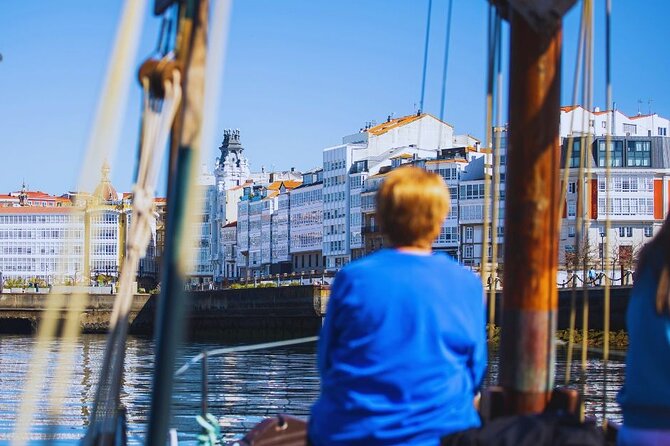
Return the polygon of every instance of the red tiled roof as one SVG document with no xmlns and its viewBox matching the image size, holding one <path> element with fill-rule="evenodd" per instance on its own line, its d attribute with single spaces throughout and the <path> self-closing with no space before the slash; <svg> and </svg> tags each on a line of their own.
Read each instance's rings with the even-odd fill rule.
<svg viewBox="0 0 670 446">
<path fill-rule="evenodd" d="M 574 110 L 578 108 L 583 108 L 579 105 L 572 105 L 568 106 L 564 106 L 560 107 L 560 110 L 563 112 L 569 112 Z"/>
<path fill-rule="evenodd" d="M 16 206 L 14 207 L 0 207 L 0 214 L 61 214 L 77 212 L 82 212 L 85 211 L 81 208 L 67 206 L 53 207 L 29 206 Z"/>
<path fill-rule="evenodd" d="M 269 190 L 278 190 L 280 189 L 282 185 L 287 189 L 292 189 L 297 187 L 301 185 L 302 183 L 301 181 L 293 180 L 279 180 L 271 183 L 267 186 L 268 191 Z"/>
</svg>

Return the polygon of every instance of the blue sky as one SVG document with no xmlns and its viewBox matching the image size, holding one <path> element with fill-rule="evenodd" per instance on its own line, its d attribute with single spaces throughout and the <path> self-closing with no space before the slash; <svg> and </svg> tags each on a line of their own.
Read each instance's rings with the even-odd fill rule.
<svg viewBox="0 0 670 446">
<path fill-rule="evenodd" d="M 227 57 L 219 106 L 217 130 L 221 137 L 225 128 L 239 128 L 252 168 L 305 169 L 321 164 L 321 149 L 339 143 L 342 136 L 356 131 L 368 121 L 383 121 L 389 113 L 398 116 L 412 113 L 419 102 L 427 0 L 354 0 L 324 1 L 298 0 L 238 0 L 233 3 Z M 69 0 L 65 1 L 3 0 L 0 6 L 0 150 L 0 194 L 18 189 L 23 179 L 32 188 L 60 194 L 75 187 L 121 9 L 122 0 Z M 620 110 L 634 115 L 642 99 L 641 110 L 647 112 L 651 98 L 653 111 L 670 117 L 670 60 L 667 49 L 670 1 L 646 0 L 642 2 L 614 1 L 613 36 L 613 62 L 614 98 Z M 445 119 L 460 132 L 483 138 L 486 22 L 486 0 L 454 0 Z M 112 162 L 112 180 L 119 190 L 130 190 L 139 123 L 139 87 L 133 83 L 117 156 Z M 438 115 L 447 0 L 434 0 L 425 110 Z M 570 103 L 579 11 L 575 8 L 565 17 L 563 103 Z M 596 105 L 604 106 L 603 0 L 596 1 Z M 157 38 L 159 19 L 146 16 L 137 65 L 152 52 Z M 216 149 L 210 147 L 208 163 L 213 164 Z"/>
</svg>

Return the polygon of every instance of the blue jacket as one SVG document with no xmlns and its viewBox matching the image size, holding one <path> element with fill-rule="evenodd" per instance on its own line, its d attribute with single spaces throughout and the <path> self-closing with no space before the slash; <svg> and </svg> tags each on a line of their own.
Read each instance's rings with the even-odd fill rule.
<svg viewBox="0 0 670 446">
<path fill-rule="evenodd" d="M 636 280 L 628 306 L 626 318 L 629 340 L 626 362 L 625 383 L 618 396 L 618 400 L 622 408 L 625 425 L 636 428 L 649 429 L 670 429 L 670 318 L 657 314 L 655 304 L 659 272 L 654 270 L 660 263 L 660 259 L 650 259 L 649 265 Z"/>
<path fill-rule="evenodd" d="M 339 272 L 334 282 L 318 347 L 318 364 L 321 380 L 321 394 L 312 408 L 309 431 L 310 438 L 315 445 L 386 445 L 397 444 L 438 445 L 439 437 L 480 425 L 480 419 L 473 405 L 473 398 L 481 383 L 486 364 L 485 313 L 482 288 L 478 278 L 444 255 L 419 255 L 390 250 L 383 250 L 363 259 L 353 262 Z"/>
</svg>

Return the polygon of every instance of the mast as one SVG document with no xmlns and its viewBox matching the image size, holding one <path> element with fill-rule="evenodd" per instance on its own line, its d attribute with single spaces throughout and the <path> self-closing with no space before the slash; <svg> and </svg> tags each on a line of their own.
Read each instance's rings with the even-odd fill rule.
<svg viewBox="0 0 670 446">
<path fill-rule="evenodd" d="M 209 0 L 156 0 L 155 12 L 161 12 L 174 3 L 179 3 L 179 19 L 175 53 L 178 63 L 183 67 L 182 86 L 183 92 L 181 106 L 176 116 L 171 135 L 168 189 L 167 199 L 168 205 L 165 246 L 161 277 L 162 288 L 158 304 L 156 330 L 156 356 L 148 431 L 146 445 L 166 445 L 170 418 L 176 351 L 181 341 L 187 308 L 184 286 L 185 277 L 190 265 L 190 254 L 193 228 L 191 221 L 197 200 L 193 198 L 193 176 L 197 169 L 200 145 L 200 136 L 204 97 L 204 78 L 206 55 Z"/>
<path fill-rule="evenodd" d="M 558 258 L 559 198 L 559 139 L 562 26 L 562 15 L 574 4 L 574 0 L 545 0 L 530 2 L 519 0 L 501 0 L 494 2 L 510 23 L 510 29 L 509 137 L 506 193 L 505 240 L 513 240 L 515 245 L 505 249 L 504 287 L 503 291 L 500 380 L 502 386 L 505 412 L 509 414 L 541 412 L 549 401 L 554 383 L 555 348 L 554 341 L 557 312 L 557 296 L 556 279 Z"/>
</svg>

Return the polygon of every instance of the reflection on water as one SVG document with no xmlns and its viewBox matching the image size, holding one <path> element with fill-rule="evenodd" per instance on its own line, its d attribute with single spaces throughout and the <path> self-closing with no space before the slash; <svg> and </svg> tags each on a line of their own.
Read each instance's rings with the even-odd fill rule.
<svg viewBox="0 0 670 446">
<path fill-rule="evenodd" d="M 315 346 L 310 345 L 256 352 L 237 353 L 209 359 L 209 411 L 221 420 L 227 440 L 238 437 L 265 416 L 284 413 L 305 417 L 318 393 Z M 40 401 L 32 423 L 31 437 L 35 442 L 50 440 L 55 443 L 70 443 L 82 437 L 85 431 L 94 394 L 99 365 L 103 359 L 104 335 L 85 335 L 78 341 L 75 351 L 75 369 L 70 377 L 70 388 L 65 400 L 60 406 L 60 416 L 57 420 L 48 418 L 44 396 Z M 125 378 L 121 398 L 128 411 L 129 439 L 131 444 L 139 444 L 144 436 L 150 401 L 153 342 L 149 338 L 129 338 L 126 360 Z M 2 336 L 0 338 L 0 442 L 10 440 L 35 338 L 24 336 Z M 172 412 L 173 418 L 172 425 L 179 430 L 180 440 L 194 440 L 199 427 L 193 418 L 201 411 L 201 370 L 197 365 L 176 380 Z M 603 368 L 599 360 L 591 359 L 584 389 L 587 413 L 599 418 L 602 410 Z M 607 399 L 608 418 L 620 421 L 620 411 L 614 399 L 623 379 L 623 363 L 611 360 L 608 370 Z M 188 344 L 183 350 L 178 365 L 205 349 L 220 348 L 221 344 L 197 342 Z M 56 368 L 57 344 L 49 352 L 49 366 L 43 373 L 45 385 L 53 383 L 57 373 Z M 565 370 L 565 360 L 559 352 L 556 375 L 562 378 Z M 497 374 L 497 361 L 491 364 L 487 382 L 494 382 Z M 576 383 L 579 376 L 579 367 L 575 361 L 572 373 Z"/>
</svg>

